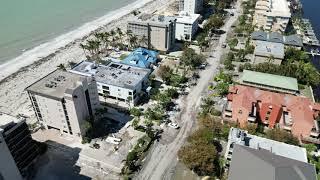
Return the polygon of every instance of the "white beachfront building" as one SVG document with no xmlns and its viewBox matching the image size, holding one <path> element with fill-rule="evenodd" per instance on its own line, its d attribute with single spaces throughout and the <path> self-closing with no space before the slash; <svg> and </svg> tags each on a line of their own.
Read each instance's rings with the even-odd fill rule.
<svg viewBox="0 0 320 180">
<path fill-rule="evenodd" d="M 179 0 L 179 9 L 180 11 L 184 11 L 190 14 L 199 13 L 202 11 L 203 7 L 203 0 Z"/>
<path fill-rule="evenodd" d="M 175 36 L 177 40 L 186 41 L 191 41 L 196 32 L 197 32 L 199 23 L 200 15 L 198 14 L 190 14 L 186 12 L 182 11 L 179 14 L 178 18 L 177 16 L 176 27 L 176 34 Z"/>
<path fill-rule="evenodd" d="M 128 101 L 131 105 L 135 105 L 138 101 L 144 89 L 146 89 L 148 85 L 148 78 L 151 71 L 150 69 L 142 68 L 131 66 L 124 64 L 115 62 L 111 62 L 106 65 L 96 64 L 92 62 L 82 61 L 71 70 L 69 72 L 78 74 L 86 76 L 90 76 L 94 77 L 97 83 L 97 88 L 100 99 L 108 99 L 108 103 L 112 104 L 125 105 L 123 104 L 118 104 L 121 102 L 127 103 Z"/>
</svg>

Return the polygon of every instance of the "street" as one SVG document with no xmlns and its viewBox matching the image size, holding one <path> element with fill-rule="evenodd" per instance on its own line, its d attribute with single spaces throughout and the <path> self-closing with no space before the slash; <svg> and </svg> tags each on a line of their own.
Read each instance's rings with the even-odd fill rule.
<svg viewBox="0 0 320 180">
<path fill-rule="evenodd" d="M 234 12 L 234 16 L 230 17 L 225 24 L 221 29 L 222 30 L 226 31 L 226 33 L 222 34 L 219 40 L 217 47 L 210 49 L 210 57 L 207 59 L 208 63 L 208 68 L 200 72 L 200 77 L 196 86 L 192 88 L 188 96 L 184 98 L 181 108 L 181 116 L 177 120 L 181 127 L 177 134 L 170 143 L 167 143 L 155 142 L 153 146 L 152 146 L 148 155 L 141 170 L 135 178 L 139 180 L 160 180 L 171 179 L 173 169 L 176 165 L 178 161 L 177 158 L 177 153 L 180 148 L 185 144 L 186 139 L 195 128 L 196 119 L 197 111 L 200 105 L 202 92 L 204 92 L 208 86 L 209 81 L 218 73 L 219 69 L 218 70 L 221 54 L 222 56 L 222 45 L 226 40 L 226 36 L 232 25 L 238 18 L 240 9 L 240 1 L 238 1 L 236 7 L 236 11 Z M 165 138 L 165 134 L 164 136 L 161 138 Z"/>
</svg>

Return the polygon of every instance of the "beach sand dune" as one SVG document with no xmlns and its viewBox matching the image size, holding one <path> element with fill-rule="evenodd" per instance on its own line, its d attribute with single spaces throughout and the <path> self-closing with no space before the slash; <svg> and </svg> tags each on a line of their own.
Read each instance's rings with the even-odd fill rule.
<svg viewBox="0 0 320 180">
<path fill-rule="evenodd" d="M 88 23 L 76 30 L 61 36 L 51 41 L 24 53 L 24 54 L 12 61 L 8 64 L 0 66 L 0 112 L 10 113 L 14 115 L 23 114 L 30 117 L 29 122 L 31 120 L 35 120 L 33 111 L 26 92 L 24 91 L 29 85 L 50 72 L 55 70 L 59 64 L 66 64 L 71 61 L 75 62 L 79 62 L 85 59 L 83 52 L 79 45 L 82 42 L 86 40 L 93 31 L 107 31 L 118 27 L 126 29 L 126 23 L 129 18 L 133 16 L 132 11 L 136 9 L 145 13 L 155 13 L 153 12 L 166 9 L 174 0 L 140 0 L 135 3 L 127 6 L 119 10 L 110 13 L 92 22 Z"/>
</svg>

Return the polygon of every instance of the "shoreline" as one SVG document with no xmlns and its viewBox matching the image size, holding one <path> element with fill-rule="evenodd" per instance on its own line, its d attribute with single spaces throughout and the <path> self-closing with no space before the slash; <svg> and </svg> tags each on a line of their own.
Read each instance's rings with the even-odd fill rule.
<svg viewBox="0 0 320 180">
<path fill-rule="evenodd" d="M 24 56 L 19 56 L 23 62 L 16 64 L 14 60 L 12 63 L 14 67 L 4 68 L 0 64 L 0 112 L 8 113 L 14 115 L 22 114 L 28 117 L 28 121 L 34 122 L 35 119 L 31 104 L 28 98 L 28 94 L 24 91 L 26 87 L 50 72 L 56 69 L 59 64 L 66 64 L 71 61 L 78 63 L 86 58 L 79 44 L 91 38 L 93 33 L 101 31 L 109 31 L 118 27 L 126 30 L 126 23 L 133 16 L 132 11 L 137 10 L 147 13 L 161 12 L 176 0 L 143 0 L 134 5 L 132 3 L 120 9 L 110 12 L 103 16 L 93 21 L 87 23 L 73 31 L 62 35 L 63 39 L 58 39 L 62 37 L 60 36 L 49 42 L 57 45 L 47 49 L 44 45 L 45 52 L 41 49 L 33 49 L 24 53 Z M 92 29 L 86 29 L 77 34 L 81 37 L 72 38 L 68 37 L 73 33 L 82 28 L 92 24 L 93 23 Z M 30 53 L 30 57 L 27 58 L 28 53 Z M 37 51 L 41 53 L 33 53 Z M 100 24 L 95 23 L 100 21 Z"/>
<path fill-rule="evenodd" d="M 103 30 L 107 25 L 115 23 L 115 21 L 120 21 L 129 16 L 133 11 L 137 9 L 142 8 L 153 2 L 153 0 L 137 0 L 119 9 L 113 10 L 104 15 L 86 23 L 70 31 L 58 36 L 24 52 L 18 56 L 0 65 L 0 84 L 9 80 L 13 77 L 18 73 L 23 71 L 34 64 L 40 63 L 49 60 L 57 53 L 80 41 L 84 41 L 94 33 Z"/>
</svg>

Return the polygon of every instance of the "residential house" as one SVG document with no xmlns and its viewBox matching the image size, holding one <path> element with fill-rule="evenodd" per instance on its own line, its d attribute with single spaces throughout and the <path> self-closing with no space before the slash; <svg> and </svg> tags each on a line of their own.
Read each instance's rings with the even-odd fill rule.
<svg viewBox="0 0 320 180">
<path fill-rule="evenodd" d="M 241 76 L 238 81 L 240 84 L 253 87 L 274 92 L 282 93 L 286 93 L 295 95 L 299 94 L 298 83 L 296 78 L 294 78 L 265 73 L 258 72 L 246 70 L 244 70 L 242 75 Z"/>
<path fill-rule="evenodd" d="M 257 149 L 253 149 L 245 146 L 235 145 L 233 155 L 233 157 L 229 171 L 228 180 L 286 180 L 317 180 L 317 175 L 316 171 L 315 166 L 306 162 L 301 161 L 292 159 L 287 157 L 280 156 L 274 153 L 273 150 Z"/>
<path fill-rule="evenodd" d="M 272 33 L 261 31 L 256 31 L 251 34 L 252 41 L 253 39 L 253 44 L 255 44 L 255 41 L 264 41 L 277 43 L 281 43 L 285 45 L 287 47 L 293 47 L 297 49 L 301 49 L 303 47 L 303 43 L 302 38 L 298 35 L 294 34 L 294 35 L 285 36 L 277 32 L 270 32 Z"/>
<path fill-rule="evenodd" d="M 253 55 L 252 63 L 255 64 L 263 63 L 267 62 L 275 64 L 280 65 L 285 55 L 284 46 L 282 43 L 278 43 L 265 41 L 256 41 L 255 44 L 254 57 Z"/>
<path fill-rule="evenodd" d="M 157 61 L 159 58 L 159 53 L 155 51 L 146 49 L 144 48 L 138 48 L 130 54 L 124 59 L 121 62 L 121 63 L 136 67 L 145 68 L 151 68 L 151 65 L 155 65 Z"/>
<path fill-rule="evenodd" d="M 302 141 L 311 142 L 320 144 L 319 137 L 319 125 L 317 119 L 319 116 L 320 108 L 320 104 L 314 102 L 306 97 L 296 96 L 289 94 L 277 93 L 246 86 L 238 85 L 234 85 L 229 88 L 229 93 L 227 97 L 228 100 L 222 116 L 228 118 L 232 121 L 239 123 L 240 127 L 244 127 L 249 123 L 256 123 L 259 121 L 266 126 L 270 128 L 278 127 L 291 133 Z"/>
<path fill-rule="evenodd" d="M 231 162 L 233 160 L 234 150 L 235 145 L 243 146 L 248 147 L 254 149 L 262 149 L 270 151 L 274 154 L 280 156 L 292 159 L 303 162 L 308 162 L 306 149 L 298 146 L 291 145 L 273 140 L 249 134 L 247 131 L 236 128 L 231 128 L 229 132 L 228 138 L 228 142 L 226 148 L 225 156 L 226 162 L 226 166 L 227 168 L 230 164 L 230 160 Z"/>
</svg>

